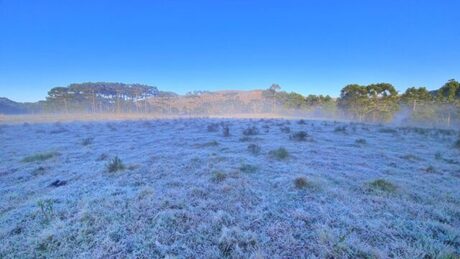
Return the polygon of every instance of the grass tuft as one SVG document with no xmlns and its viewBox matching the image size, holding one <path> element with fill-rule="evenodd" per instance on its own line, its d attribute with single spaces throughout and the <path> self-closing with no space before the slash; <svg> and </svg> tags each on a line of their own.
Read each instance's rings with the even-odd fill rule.
<svg viewBox="0 0 460 259">
<path fill-rule="evenodd" d="M 29 156 L 26 157 L 22 159 L 22 162 L 26 162 L 27 163 L 31 162 L 44 161 L 52 158 L 60 154 L 56 152 L 47 152 L 45 153 L 39 153 Z"/>
<path fill-rule="evenodd" d="M 455 148 L 460 149 L 460 139 L 459 139 L 455 142 L 454 146 Z"/>
<path fill-rule="evenodd" d="M 253 126 L 254 127 L 250 127 L 246 128 L 243 132 L 243 135 L 247 136 L 254 135 L 258 135 L 259 133 L 259 131 L 257 127 Z"/>
<path fill-rule="evenodd" d="M 83 146 L 87 146 L 92 144 L 94 140 L 94 138 L 87 138 L 83 139 L 81 143 Z"/>
<path fill-rule="evenodd" d="M 226 125 L 222 127 L 223 135 L 225 137 L 229 137 L 230 135 L 230 130 L 228 125 Z"/>
<path fill-rule="evenodd" d="M 280 148 L 270 151 L 269 154 L 272 157 L 278 160 L 283 160 L 288 158 L 289 157 L 289 153 L 285 148 L 281 147 Z"/>
<path fill-rule="evenodd" d="M 365 139 L 361 138 L 359 139 L 358 139 L 354 142 L 358 145 L 366 145 L 367 143 L 367 141 Z"/>
<path fill-rule="evenodd" d="M 42 216 L 46 222 L 49 222 L 52 218 L 54 214 L 53 204 L 53 200 L 48 199 L 46 200 L 41 200 L 37 202 L 37 206 L 39 207 L 39 211 Z"/>
<path fill-rule="evenodd" d="M 121 159 L 117 157 L 119 156 L 115 156 L 112 160 L 108 162 L 106 166 L 108 171 L 111 172 L 115 172 L 120 171 L 125 169 L 125 166 L 121 160 Z"/>
<path fill-rule="evenodd" d="M 219 171 L 215 171 L 213 174 L 213 175 L 211 179 L 214 182 L 218 183 L 224 181 L 227 177 L 228 176 L 224 173 Z"/>
<path fill-rule="evenodd" d="M 249 144 L 247 148 L 251 153 L 256 155 L 260 153 L 261 149 L 261 147 L 259 145 L 255 144 Z"/>
<path fill-rule="evenodd" d="M 298 189 L 303 189 L 309 186 L 310 186 L 310 184 L 308 180 L 304 177 L 302 176 L 300 176 L 294 179 L 294 186 Z"/>
<path fill-rule="evenodd" d="M 298 131 L 300 132 L 296 132 L 290 135 L 289 139 L 296 141 L 306 141 L 307 137 L 309 137 L 309 134 L 307 132 L 303 131 Z"/>
<path fill-rule="evenodd" d="M 249 164 L 242 164 L 239 169 L 240 169 L 241 172 L 246 173 L 253 173 L 257 171 L 257 167 Z"/>
<path fill-rule="evenodd" d="M 397 188 L 394 184 L 386 180 L 382 179 L 378 179 L 371 182 L 370 181 L 370 186 L 374 189 L 386 192 L 395 192 Z"/>
</svg>

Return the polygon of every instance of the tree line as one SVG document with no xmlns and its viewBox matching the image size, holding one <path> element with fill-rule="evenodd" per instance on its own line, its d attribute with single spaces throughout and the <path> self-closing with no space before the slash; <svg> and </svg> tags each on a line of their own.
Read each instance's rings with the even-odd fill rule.
<svg viewBox="0 0 460 259">
<path fill-rule="evenodd" d="M 87 82 L 89 83 L 73 84 L 66 87 L 55 87 L 50 90 L 44 104 L 44 109 L 48 111 L 61 111 L 68 112 L 72 111 L 101 112 L 114 112 L 118 113 L 125 112 L 150 112 L 148 99 L 160 95 L 157 87 L 140 84 L 131 84 L 115 83 L 99 82 L 95 83 Z"/>
<path fill-rule="evenodd" d="M 301 113 L 333 118 L 347 118 L 351 120 L 373 122 L 395 120 L 398 115 L 405 114 L 404 119 L 418 122 L 433 121 L 449 125 L 460 120 L 460 83 L 452 78 L 438 89 L 430 92 L 424 87 L 411 87 L 401 94 L 390 83 L 379 83 L 367 85 L 349 84 L 342 88 L 338 98 L 333 98 L 327 95 L 312 95 L 304 96 L 298 93 L 281 91 L 281 85 L 273 84 L 267 89 L 262 91 L 262 98 L 246 103 L 234 93 L 224 94 L 226 100 L 214 103 L 208 97 L 214 93 L 207 91 L 194 91 L 182 96 L 172 92 L 159 91 L 157 87 L 140 84 L 131 84 L 104 82 L 72 84 L 65 87 L 55 87 L 50 90 L 46 99 L 38 104 L 42 112 L 90 112 L 97 113 L 104 112 L 123 113 L 127 112 L 148 113 L 207 114 L 214 112 L 278 113 Z M 174 104 L 179 98 L 184 98 L 195 104 L 193 108 L 187 108 L 177 109 Z"/>
<path fill-rule="evenodd" d="M 395 116 L 400 115 L 404 115 L 402 119 L 407 121 L 436 123 L 450 126 L 454 120 L 457 124 L 460 120 L 460 83 L 452 78 L 438 89 L 433 91 L 428 91 L 426 87 L 410 87 L 400 95 L 394 86 L 388 83 L 379 83 L 367 85 L 351 84 L 347 85 L 341 89 L 340 97 L 336 99 L 331 98 L 330 96 L 314 95 L 303 96 L 294 92 L 289 93 L 280 91 L 281 87 L 275 83 L 265 91 L 265 97 L 273 100 L 273 106 L 272 111 L 276 112 L 277 105 L 285 108 L 309 111 L 320 109 L 325 117 L 336 117 L 347 118 L 353 120 L 367 122 L 387 122 L 396 119 Z"/>
</svg>

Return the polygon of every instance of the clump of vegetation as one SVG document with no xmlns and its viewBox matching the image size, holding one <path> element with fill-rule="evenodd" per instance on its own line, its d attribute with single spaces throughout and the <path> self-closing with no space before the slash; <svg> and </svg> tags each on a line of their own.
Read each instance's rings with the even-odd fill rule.
<svg viewBox="0 0 460 259">
<path fill-rule="evenodd" d="M 366 145 L 367 143 L 368 142 L 364 139 L 360 138 L 361 139 L 357 139 L 355 142 L 356 144 L 361 145 Z"/>
<path fill-rule="evenodd" d="M 435 155 L 435 159 L 437 160 L 441 160 L 442 159 L 442 155 L 441 152 L 436 152 Z"/>
<path fill-rule="evenodd" d="M 386 180 L 382 179 L 378 179 L 371 182 L 370 181 L 370 186 L 375 189 L 378 190 L 386 192 L 395 192 L 397 188 L 394 184 Z"/>
<path fill-rule="evenodd" d="M 41 215 L 42 215 L 46 222 L 49 222 L 52 218 L 54 214 L 53 204 L 53 200 L 49 199 L 45 200 L 41 200 L 37 202 L 37 206 L 39 207 L 39 211 Z"/>
<path fill-rule="evenodd" d="M 259 131 L 257 127 L 254 126 L 246 128 L 243 132 L 243 134 L 247 136 L 251 135 L 255 135 L 259 134 Z"/>
<path fill-rule="evenodd" d="M 310 184 L 308 180 L 304 177 L 302 176 L 300 176 L 294 179 L 294 186 L 298 189 L 302 189 L 307 187 L 311 185 Z"/>
<path fill-rule="evenodd" d="M 286 133 L 290 133 L 290 127 L 286 126 L 280 128 L 281 132 Z"/>
<path fill-rule="evenodd" d="M 415 161 L 416 160 L 420 160 L 420 158 L 416 156 L 411 154 L 409 154 L 401 156 L 401 158 L 407 160 L 411 160 Z"/>
<path fill-rule="evenodd" d="M 337 126 L 334 130 L 334 132 L 339 132 L 346 133 L 347 126 Z"/>
<path fill-rule="evenodd" d="M 220 144 L 215 140 L 208 142 L 201 145 L 203 147 L 217 146 Z"/>
<path fill-rule="evenodd" d="M 125 166 L 120 158 L 117 157 L 119 156 L 115 156 L 112 160 L 108 162 L 106 166 L 108 171 L 111 172 L 115 172 L 120 171 L 125 169 Z"/>
<path fill-rule="evenodd" d="M 241 172 L 246 173 L 253 173 L 257 171 L 257 167 L 249 164 L 242 164 L 239 169 L 240 169 Z"/>
<path fill-rule="evenodd" d="M 436 172 L 435 168 L 431 165 L 429 166 L 425 169 L 425 172 L 430 173 L 435 173 Z"/>
<path fill-rule="evenodd" d="M 247 148 L 251 153 L 256 155 L 260 153 L 261 149 L 261 147 L 259 145 L 255 144 L 251 143 L 253 144 L 249 144 Z"/>
<path fill-rule="evenodd" d="M 247 142 L 253 140 L 251 137 L 247 136 L 244 136 L 239 139 L 241 142 Z"/>
<path fill-rule="evenodd" d="M 269 154 L 272 157 L 278 160 L 283 160 L 289 157 L 289 153 L 285 148 L 281 147 L 280 148 L 270 151 Z"/>
<path fill-rule="evenodd" d="M 87 138 L 83 139 L 81 143 L 83 146 L 87 146 L 93 143 L 94 139 L 95 138 Z"/>
<path fill-rule="evenodd" d="M 212 181 L 218 183 L 224 181 L 227 177 L 228 176 L 224 173 L 219 171 L 215 171 L 213 174 L 212 179 Z"/>
<path fill-rule="evenodd" d="M 384 133 L 389 133 L 396 134 L 397 132 L 397 130 L 390 128 L 383 128 L 378 131 Z"/>
<path fill-rule="evenodd" d="M 455 142 L 454 146 L 455 148 L 460 149 L 460 139 L 459 139 Z"/>
<path fill-rule="evenodd" d="M 225 227 L 222 229 L 222 233 L 218 241 L 218 247 L 221 253 L 223 258 L 244 258 L 243 254 L 244 255 L 255 249 L 257 245 L 256 236 L 251 232 L 246 232 L 236 227 L 230 228 Z"/>
<path fill-rule="evenodd" d="M 98 161 L 103 161 L 108 159 L 109 157 L 107 154 L 104 153 L 100 154 L 100 156 L 95 160 Z"/>
<path fill-rule="evenodd" d="M 299 125 L 305 125 L 306 123 L 306 121 L 302 119 L 297 122 Z"/>
<path fill-rule="evenodd" d="M 292 140 L 299 141 L 306 141 L 307 137 L 309 137 L 309 134 L 307 132 L 303 131 L 298 131 L 300 132 L 296 132 L 292 134 L 291 134 L 289 138 Z"/>
<path fill-rule="evenodd" d="M 44 161 L 52 158 L 60 154 L 56 152 L 47 152 L 45 153 L 39 153 L 29 156 L 26 157 L 22 159 L 22 162 L 26 162 L 27 163 L 31 162 Z"/>
<path fill-rule="evenodd" d="M 208 132 L 217 132 L 219 129 L 219 124 L 217 123 L 212 123 L 208 125 L 207 128 Z"/>
<path fill-rule="evenodd" d="M 225 137 L 229 137 L 230 135 L 230 130 L 228 126 L 229 125 L 226 125 L 222 127 L 223 135 Z"/>
</svg>

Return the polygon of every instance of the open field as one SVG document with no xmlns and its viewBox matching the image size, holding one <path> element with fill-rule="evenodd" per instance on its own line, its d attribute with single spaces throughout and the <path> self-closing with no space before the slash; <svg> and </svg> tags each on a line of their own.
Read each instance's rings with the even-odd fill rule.
<svg viewBox="0 0 460 259">
<path fill-rule="evenodd" d="M 0 125 L 0 258 L 60 257 L 69 258 L 101 258 L 116 257 L 143 258 L 175 256 L 188 258 L 339 257 L 353 257 L 454 258 L 460 256 L 460 133 L 453 130 L 405 128 L 342 122 L 275 119 L 195 119 L 99 121 Z"/>
</svg>

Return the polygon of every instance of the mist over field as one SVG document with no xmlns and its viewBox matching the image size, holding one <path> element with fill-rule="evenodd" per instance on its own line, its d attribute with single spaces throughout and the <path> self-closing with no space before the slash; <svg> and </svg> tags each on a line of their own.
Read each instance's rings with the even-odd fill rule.
<svg viewBox="0 0 460 259">
<path fill-rule="evenodd" d="M 438 90 L 429 92 L 424 88 L 410 88 L 400 95 L 391 84 L 346 85 L 339 98 L 284 92 L 277 83 L 265 90 L 208 92 L 194 91 L 182 96 L 146 85 L 113 83 L 87 83 L 51 88 L 45 101 L 23 104 L 3 100 L 0 128 L 0 258 L 104 258 L 108 257 L 127 258 L 268 258 L 273 257 L 364 258 L 456 258 L 460 253 L 460 179 L 459 82 L 451 79 Z"/>
<path fill-rule="evenodd" d="M 0 259 L 33 258 L 150 258 L 226 258 L 230 259 L 351 258 L 382 259 L 391 258 L 460 259 L 460 0 L 393 1 L 331 0 L 274 1 L 266 0 L 166 0 L 135 1 L 91 0 L 66 1 L 52 0 L 0 0 Z"/>
</svg>

